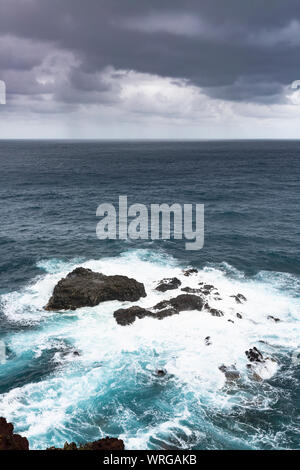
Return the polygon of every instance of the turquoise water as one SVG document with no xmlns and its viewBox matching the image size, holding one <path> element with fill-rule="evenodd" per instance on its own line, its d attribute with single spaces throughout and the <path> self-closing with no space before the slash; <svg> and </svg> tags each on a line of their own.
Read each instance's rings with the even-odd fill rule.
<svg viewBox="0 0 300 470">
<path fill-rule="evenodd" d="M 299 300 L 299 195 L 300 142 L 156 142 L 103 142 L 20 142 L 0 142 L 1 173 L 0 178 L 1 211 L 0 242 L 0 338 L 6 345 L 7 361 L 0 365 L 0 414 L 15 424 L 17 431 L 28 437 L 31 447 L 38 449 L 68 441 L 85 442 L 107 435 L 122 437 L 128 449 L 264 449 L 299 448 L 300 410 L 298 351 L 300 347 Z M 126 328 L 116 325 L 112 313 L 123 304 L 112 302 L 74 312 L 56 313 L 43 311 L 56 282 L 79 264 L 106 274 L 125 274 L 144 282 L 148 296 L 137 304 L 147 307 L 176 294 L 154 292 L 155 283 L 164 277 L 178 276 L 186 286 L 196 287 L 199 281 L 216 285 L 222 300 L 209 302 L 226 314 L 221 319 L 205 313 L 186 312 L 159 321 L 147 317 Z M 128 195 L 129 203 L 205 203 L 205 247 L 199 252 L 185 251 L 183 241 L 101 241 L 96 238 L 96 208 L 103 202 L 117 203 L 119 195 Z M 253 345 L 276 360 L 276 368 L 268 370 L 265 381 L 256 382 L 249 376 L 245 351 Z M 218 367 L 223 364 L 235 364 L 241 374 L 241 382 L 228 385 Z M 182 268 L 189 265 L 199 268 L 198 276 L 184 278 Z M 242 292 L 249 299 L 244 305 L 237 305 L 231 295 Z M 167 377 L 159 378 L 154 374 L 157 367 L 167 370 Z M 279 324 L 269 321 L 268 314 L 280 318 Z M 211 336 L 212 346 L 206 347 L 204 339 Z M 243 320 L 237 320 L 236 312 L 242 313 Z"/>
</svg>

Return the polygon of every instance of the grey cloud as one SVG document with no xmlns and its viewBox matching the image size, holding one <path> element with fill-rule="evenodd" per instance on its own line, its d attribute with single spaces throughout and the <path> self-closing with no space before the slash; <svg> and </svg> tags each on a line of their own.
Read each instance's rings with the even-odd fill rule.
<svg viewBox="0 0 300 470">
<path fill-rule="evenodd" d="M 134 70 L 141 73 L 155 74 L 162 77 L 181 78 L 204 89 L 209 96 L 228 100 L 264 103 L 281 102 L 283 88 L 299 77 L 299 36 L 300 4 L 298 0 L 253 0 L 249 2 L 238 0 L 186 0 L 167 0 L 163 2 L 156 0 L 87 0 L 14 0 L 0 0 L 0 69 L 5 77 L 15 71 L 15 77 L 10 79 L 14 93 L 53 93 L 53 99 L 63 103 L 89 103 L 96 99 L 105 102 L 113 101 L 115 89 L 101 78 L 101 73 L 110 66 L 117 70 Z M 57 77 L 56 85 L 42 84 L 36 80 L 46 56 L 59 53 L 69 53 L 75 61 L 59 78 L 59 67 L 63 68 L 63 64 L 53 65 Z M 23 69 L 28 71 L 25 80 L 19 80 L 19 91 L 17 73 Z M 51 63 L 47 63 L 45 74 L 50 73 Z M 18 47 L 8 47 L 14 44 Z"/>
</svg>

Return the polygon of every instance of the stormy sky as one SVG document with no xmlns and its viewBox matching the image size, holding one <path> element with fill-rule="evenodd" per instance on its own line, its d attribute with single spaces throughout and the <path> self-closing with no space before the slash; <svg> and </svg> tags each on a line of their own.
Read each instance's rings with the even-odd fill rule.
<svg viewBox="0 0 300 470">
<path fill-rule="evenodd" d="M 7 84 L 7 105 L 0 105 L 0 138 L 192 138 L 196 139 L 231 138 L 299 138 L 300 122 L 300 89 L 293 89 L 291 84 L 300 78 L 300 0 L 110 0 L 0 0 L 0 79 Z"/>
</svg>

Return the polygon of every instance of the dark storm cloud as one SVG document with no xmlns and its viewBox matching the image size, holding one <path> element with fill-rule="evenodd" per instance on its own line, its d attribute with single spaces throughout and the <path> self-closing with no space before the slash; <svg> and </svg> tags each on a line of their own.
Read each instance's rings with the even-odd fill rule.
<svg viewBox="0 0 300 470">
<path fill-rule="evenodd" d="M 7 74 L 20 69 L 30 70 L 40 65 L 47 54 L 59 51 L 70 51 L 79 62 L 71 66 L 68 83 L 59 82 L 54 91 L 57 100 L 76 103 L 80 98 L 85 102 L 93 99 L 89 93 L 100 93 L 103 99 L 107 99 L 108 84 L 103 82 L 97 74 L 107 67 L 153 74 L 165 77 L 183 78 L 202 88 L 211 96 L 236 101 L 269 102 L 280 102 L 282 88 L 300 76 L 300 0 L 254 0 L 250 2 L 239 0 L 165 0 L 163 2 L 156 0 L 39 0 L 0 0 L 0 42 L 9 37 L 18 42 L 17 47 L 8 51 L 0 45 L 0 70 Z M 20 87 L 31 81 L 28 75 Z M 41 85 L 36 83 L 36 91 L 40 93 Z M 28 90 L 32 91 L 33 84 L 28 84 Z"/>
</svg>

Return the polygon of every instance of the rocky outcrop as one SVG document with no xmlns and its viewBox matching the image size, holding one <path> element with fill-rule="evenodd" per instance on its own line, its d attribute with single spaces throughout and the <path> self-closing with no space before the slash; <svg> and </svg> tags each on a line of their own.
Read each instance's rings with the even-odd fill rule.
<svg viewBox="0 0 300 470">
<path fill-rule="evenodd" d="M 21 436 L 13 433 L 14 427 L 11 423 L 7 423 L 6 418 L 0 418 L 0 451 L 11 451 L 9 450 L 18 451 L 18 450 L 25 451 L 29 451 L 29 444 L 27 438 Z M 59 448 L 51 447 L 46 450 L 89 450 L 112 451 L 125 450 L 124 442 L 120 439 L 107 437 L 97 441 L 88 443 L 78 446 L 74 442 L 70 443 L 70 444 L 66 442 L 63 448 Z"/>
<path fill-rule="evenodd" d="M 81 268 L 77 268 L 72 272 L 58 282 L 54 289 L 53 294 L 45 308 L 47 311 L 64 310 L 75 310 L 75 309 L 88 306 L 91 307 L 95 306 L 102 302 L 116 300 L 134 302 L 147 295 L 143 284 L 133 279 L 123 276 L 116 275 L 112 276 L 107 276 L 100 273 L 95 273 L 89 269 Z"/>
<path fill-rule="evenodd" d="M 200 311 L 203 309 L 204 303 L 201 297 L 193 295 L 183 294 L 170 300 L 163 301 L 154 306 L 152 309 L 145 309 L 141 307 L 135 306 L 125 309 L 120 309 L 114 312 L 114 316 L 118 324 L 124 326 L 132 324 L 137 319 L 141 319 L 146 317 L 150 317 L 161 320 L 166 317 L 178 314 L 182 311 L 196 310 Z"/>
<path fill-rule="evenodd" d="M 7 423 L 6 418 L 0 418 L 0 450 L 29 450 L 29 444 L 27 438 L 21 436 L 13 433 L 15 427 L 11 423 Z"/>
<path fill-rule="evenodd" d="M 165 292 L 169 290 L 174 290 L 180 287 L 181 286 L 181 282 L 179 279 L 175 278 L 167 278 L 169 279 L 164 279 L 161 281 L 160 282 L 156 288 L 156 290 L 161 292 Z"/>
<path fill-rule="evenodd" d="M 72 451 L 76 450 L 105 451 L 118 451 L 125 450 L 124 442 L 122 440 L 115 438 L 111 438 L 107 437 L 97 441 L 78 446 L 74 442 L 70 443 L 65 443 L 63 448 L 57 448 L 53 447 L 46 449 L 52 451 L 59 450 Z"/>
</svg>

